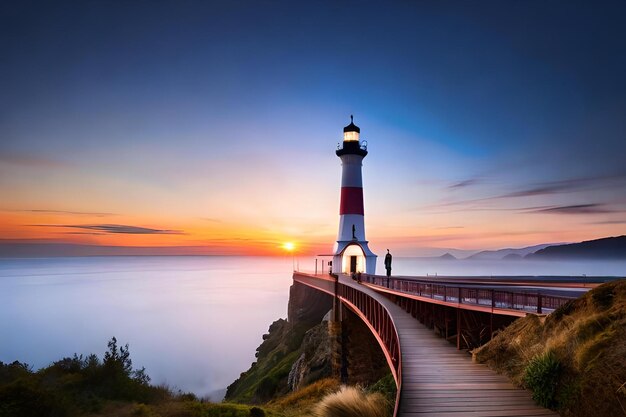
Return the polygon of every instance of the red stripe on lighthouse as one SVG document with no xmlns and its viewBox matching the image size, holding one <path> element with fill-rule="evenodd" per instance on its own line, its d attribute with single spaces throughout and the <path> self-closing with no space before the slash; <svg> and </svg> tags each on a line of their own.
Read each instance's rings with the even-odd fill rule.
<svg viewBox="0 0 626 417">
<path fill-rule="evenodd" d="M 340 215 L 349 214 L 353 214 L 364 215 L 363 194 L 361 187 L 341 187 L 341 194 Z"/>
</svg>

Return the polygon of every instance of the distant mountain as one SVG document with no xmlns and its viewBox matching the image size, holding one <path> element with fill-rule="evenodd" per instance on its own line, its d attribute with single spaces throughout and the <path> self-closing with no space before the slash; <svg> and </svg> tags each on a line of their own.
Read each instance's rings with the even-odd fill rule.
<svg viewBox="0 0 626 417">
<path fill-rule="evenodd" d="M 539 250 L 543 249 L 550 246 L 556 245 L 560 245 L 562 243 L 551 243 L 549 244 L 543 244 L 531 246 L 520 248 L 509 248 L 497 250 L 490 250 L 482 251 L 470 256 L 465 259 L 480 260 L 499 260 L 507 258 L 508 255 L 519 255 L 520 257 L 524 257 Z"/>
<path fill-rule="evenodd" d="M 386 246 L 382 246 L 385 248 L 389 247 L 394 256 L 427 258 L 435 258 L 448 253 L 454 256 L 458 259 L 467 257 L 476 253 L 481 249 L 475 250 L 470 250 L 442 247 L 443 248 L 415 246 L 413 247 L 398 248 L 394 251 L 394 243 L 385 243 Z"/>
<path fill-rule="evenodd" d="M 445 254 L 438 257 L 438 259 L 445 260 L 457 260 L 457 258 L 453 255 L 449 253 L 445 253 Z"/>
<path fill-rule="evenodd" d="M 525 258 L 521 255 L 517 253 L 510 253 L 501 258 L 504 260 L 521 260 Z"/>
<path fill-rule="evenodd" d="M 565 258 L 592 259 L 626 259 L 626 235 L 611 237 L 581 242 L 579 243 L 550 246 L 540 250 L 532 254 L 527 255 L 526 258 L 537 259 L 561 259 Z"/>
</svg>

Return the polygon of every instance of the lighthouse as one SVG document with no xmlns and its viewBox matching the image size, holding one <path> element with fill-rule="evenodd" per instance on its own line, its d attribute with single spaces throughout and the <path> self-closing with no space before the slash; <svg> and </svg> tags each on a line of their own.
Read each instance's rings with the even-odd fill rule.
<svg viewBox="0 0 626 417">
<path fill-rule="evenodd" d="M 360 128 L 353 123 L 353 116 L 351 116 L 351 123 L 343 129 L 343 141 L 338 147 L 336 154 L 341 160 L 342 167 L 339 229 L 337 239 L 333 251 L 333 271 L 348 274 L 362 272 L 370 274 L 375 274 L 377 256 L 370 250 L 365 235 L 362 172 L 362 161 L 368 153 L 366 141 L 360 141 Z"/>
</svg>

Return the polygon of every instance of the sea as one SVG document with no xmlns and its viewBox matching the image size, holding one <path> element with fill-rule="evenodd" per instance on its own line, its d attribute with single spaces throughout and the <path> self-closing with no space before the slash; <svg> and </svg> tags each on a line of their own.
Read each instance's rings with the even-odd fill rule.
<svg viewBox="0 0 626 417">
<path fill-rule="evenodd" d="M 140 256 L 135 257 L 93 257 L 0 259 L 0 361 L 7 363 L 17 360 L 38 369 L 64 357 L 94 353 L 102 357 L 111 338 L 116 337 L 119 344 L 128 344 L 134 368 L 144 367 L 152 382 L 215 400 L 221 399 L 225 388 L 255 361 L 255 351 L 271 323 L 279 318 L 286 318 L 292 270 L 315 271 L 316 259 L 302 257 Z M 626 262 L 606 262 L 506 261 L 448 260 L 394 257 L 394 275 L 515 275 L 626 276 Z M 317 259 L 318 272 L 327 260 Z M 384 270 L 381 263 L 378 267 L 379 273 Z"/>
</svg>

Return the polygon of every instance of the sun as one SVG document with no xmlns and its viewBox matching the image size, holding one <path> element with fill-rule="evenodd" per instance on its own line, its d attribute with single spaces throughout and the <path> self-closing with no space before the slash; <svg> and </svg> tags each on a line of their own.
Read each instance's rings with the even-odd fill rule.
<svg viewBox="0 0 626 417">
<path fill-rule="evenodd" d="M 283 248 L 288 251 L 290 252 L 294 250 L 295 248 L 295 244 L 292 242 L 286 242 L 283 244 Z"/>
</svg>

